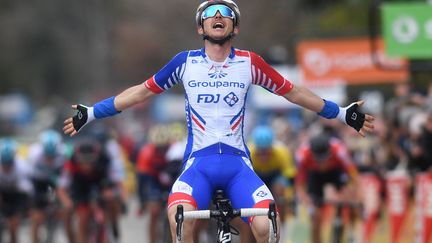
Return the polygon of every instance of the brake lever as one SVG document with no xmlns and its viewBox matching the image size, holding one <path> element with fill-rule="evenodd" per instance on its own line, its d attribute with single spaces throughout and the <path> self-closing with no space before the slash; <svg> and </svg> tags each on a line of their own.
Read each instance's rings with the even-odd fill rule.
<svg viewBox="0 0 432 243">
<path fill-rule="evenodd" d="M 182 226 L 184 219 L 184 210 L 182 205 L 178 205 L 177 207 L 177 211 L 175 216 L 176 224 L 177 222 L 176 229 L 176 234 L 177 240 L 181 242 L 182 240 L 182 236 L 181 232 Z"/>
<path fill-rule="evenodd" d="M 271 221 L 273 226 L 273 233 L 276 238 L 277 236 L 277 225 L 276 216 L 277 218 L 276 207 L 275 202 L 271 202 L 269 205 L 268 217 Z"/>
</svg>

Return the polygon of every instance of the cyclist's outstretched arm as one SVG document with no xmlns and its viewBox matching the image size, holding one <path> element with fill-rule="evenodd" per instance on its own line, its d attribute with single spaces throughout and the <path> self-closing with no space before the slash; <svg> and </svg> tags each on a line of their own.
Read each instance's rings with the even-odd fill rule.
<svg viewBox="0 0 432 243">
<path fill-rule="evenodd" d="M 340 107 L 335 103 L 321 98 L 305 87 L 295 85 L 289 92 L 284 95 L 285 98 L 291 102 L 310 110 L 317 112 L 319 115 L 328 119 L 338 118 L 339 119 L 346 124 L 352 127 L 358 131 L 360 135 L 365 136 L 365 132 L 372 132 L 374 127 L 373 124 L 374 117 L 370 115 L 360 112 L 358 108 L 365 102 L 363 101 L 358 101 L 353 103 L 346 107 Z"/>
<path fill-rule="evenodd" d="M 143 84 L 139 84 L 131 87 L 125 90 L 116 96 L 111 97 L 107 99 L 100 101 L 90 107 L 80 104 L 72 105 L 72 109 L 78 110 L 77 111 L 76 115 L 65 120 L 63 130 L 66 135 L 73 136 L 79 132 L 81 128 L 87 124 L 95 119 L 101 119 L 107 117 L 113 116 L 126 109 L 134 105 L 145 101 L 152 97 L 155 93 L 151 91 Z"/>
<path fill-rule="evenodd" d="M 154 95 L 155 95 L 155 93 L 151 91 L 143 84 L 139 84 L 131 87 L 123 91 L 123 92 L 116 96 L 115 101 L 115 107 L 118 111 L 122 111 L 136 104 L 141 103 L 147 100 Z"/>
<path fill-rule="evenodd" d="M 250 52 L 252 67 L 252 80 L 253 84 L 262 86 L 277 94 L 283 96 L 289 101 L 305 108 L 316 112 L 320 115 L 328 119 L 338 118 L 342 121 L 355 129 L 363 136 L 365 136 L 365 132 L 371 132 L 373 128 L 372 122 L 374 118 L 371 116 L 363 113 L 358 110 L 358 107 L 363 104 L 363 101 L 353 103 L 346 107 L 340 107 L 335 103 L 321 98 L 305 87 L 294 85 L 288 80 L 287 80 L 275 70 L 259 56 L 257 54 Z M 260 72 L 264 75 L 255 75 Z M 269 78 L 270 84 L 268 81 Z"/>
</svg>

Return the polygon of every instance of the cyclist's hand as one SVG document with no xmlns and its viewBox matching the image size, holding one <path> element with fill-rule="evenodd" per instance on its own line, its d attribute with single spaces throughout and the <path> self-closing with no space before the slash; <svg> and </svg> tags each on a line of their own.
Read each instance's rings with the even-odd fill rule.
<svg viewBox="0 0 432 243">
<path fill-rule="evenodd" d="M 346 107 L 342 108 L 345 112 L 345 117 L 340 118 L 345 122 L 345 123 L 352 127 L 357 131 L 358 131 L 360 135 L 365 136 L 365 132 L 372 132 L 374 128 L 373 124 L 374 117 L 370 115 L 361 112 L 359 109 L 360 106 L 363 105 L 364 101 L 359 101 L 353 103 Z"/>
<path fill-rule="evenodd" d="M 90 122 L 95 119 L 93 113 L 93 107 L 88 107 L 80 104 L 78 105 L 72 105 L 72 109 L 78 110 L 75 116 L 69 118 L 64 121 L 64 125 L 63 129 L 64 133 L 68 135 L 73 136 L 79 132 L 82 127 L 83 127 Z"/>
</svg>

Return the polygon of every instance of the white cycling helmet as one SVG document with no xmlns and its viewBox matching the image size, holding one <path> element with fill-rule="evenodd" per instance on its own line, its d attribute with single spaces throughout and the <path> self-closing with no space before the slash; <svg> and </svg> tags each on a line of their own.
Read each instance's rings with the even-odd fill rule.
<svg viewBox="0 0 432 243">
<path fill-rule="evenodd" d="M 234 1 L 230 0 L 209 0 L 201 3 L 197 9 L 196 14 L 196 22 L 198 26 L 202 26 L 202 12 L 208 7 L 212 5 L 221 4 L 228 6 L 231 10 L 233 10 L 236 17 L 235 16 L 234 22 L 234 26 L 238 26 L 240 21 L 240 11 L 238 6 Z"/>
<path fill-rule="evenodd" d="M 60 133 L 54 130 L 49 129 L 41 132 L 39 139 L 43 147 L 44 154 L 51 157 L 57 156 L 56 155 L 60 146 L 62 142 L 62 138 L 60 134 Z"/>
</svg>

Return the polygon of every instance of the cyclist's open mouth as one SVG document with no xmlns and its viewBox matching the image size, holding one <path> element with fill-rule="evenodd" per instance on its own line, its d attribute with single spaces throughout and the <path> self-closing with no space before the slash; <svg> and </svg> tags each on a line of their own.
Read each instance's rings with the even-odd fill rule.
<svg viewBox="0 0 432 243">
<path fill-rule="evenodd" d="M 219 22 L 218 22 L 213 25 L 213 29 L 223 29 L 224 28 L 224 24 Z"/>
</svg>

